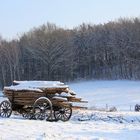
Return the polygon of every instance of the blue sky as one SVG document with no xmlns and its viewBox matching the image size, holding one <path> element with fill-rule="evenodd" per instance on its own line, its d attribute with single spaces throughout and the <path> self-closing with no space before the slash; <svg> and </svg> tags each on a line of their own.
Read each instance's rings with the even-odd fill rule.
<svg viewBox="0 0 140 140">
<path fill-rule="evenodd" d="M 105 23 L 109 21 L 118 19 L 120 17 L 140 17 L 140 0 L 0 0 L 0 33 L 4 38 L 11 39 L 11 38 L 20 36 L 21 33 L 28 31 L 32 28 L 34 27 L 38 27 L 38 26 L 48 22 L 54 23 L 59 26 L 68 28 L 72 28 L 76 26 L 77 26 L 83 22 L 88 23 L 97 24 L 101 23 Z"/>
</svg>

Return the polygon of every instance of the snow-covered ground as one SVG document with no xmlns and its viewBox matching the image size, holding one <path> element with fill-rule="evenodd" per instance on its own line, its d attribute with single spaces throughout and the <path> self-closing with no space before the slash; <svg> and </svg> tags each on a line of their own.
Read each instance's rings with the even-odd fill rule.
<svg viewBox="0 0 140 140">
<path fill-rule="evenodd" d="M 6 139 L 13 140 L 17 139 L 24 140 L 28 139 L 31 140 L 78 140 L 139 140 L 140 136 L 140 122 L 132 123 L 127 122 L 121 123 L 114 122 L 110 121 L 103 121 L 99 120 L 95 121 L 89 120 L 91 121 L 79 121 L 75 119 L 64 123 L 65 122 L 49 122 L 33 120 L 23 120 L 23 119 L 12 116 L 11 119 L 0 119 L 0 139 L 4 140 Z M 100 112 L 98 115 L 101 116 Z"/>
<path fill-rule="evenodd" d="M 90 109 L 86 110 L 79 110 L 74 112 L 70 121 L 66 122 L 60 122 L 62 121 L 55 122 L 51 122 L 32 120 L 27 120 L 23 119 L 20 115 L 15 115 L 13 114 L 10 118 L 6 119 L 0 118 L 0 140 L 13 140 L 18 139 L 23 140 L 59 140 L 63 139 L 74 140 L 136 140 L 140 139 L 140 112 L 133 112 L 135 103 L 140 103 L 140 82 L 138 81 L 89 81 L 87 82 L 79 82 L 70 84 L 71 89 L 75 91 L 77 95 L 83 97 L 84 99 L 89 101 L 88 105 Z M 105 108 L 107 103 L 108 108 L 114 106 L 120 111 L 114 112 L 110 112 L 96 111 L 91 108 L 95 107 L 100 108 Z M 4 100 L 1 96 L 0 100 Z M 131 111 L 129 110 L 131 105 Z"/>
<path fill-rule="evenodd" d="M 130 110 L 130 107 L 133 111 L 136 103 L 139 103 L 140 105 L 140 81 L 121 81 L 117 80 L 115 81 L 93 81 L 83 82 L 79 82 L 72 84 L 70 84 L 70 86 L 78 95 L 82 97 L 86 100 L 88 100 L 88 107 L 92 108 L 93 107 L 101 107 L 106 108 L 107 105 L 109 107 L 116 106 L 118 110 Z"/>
</svg>

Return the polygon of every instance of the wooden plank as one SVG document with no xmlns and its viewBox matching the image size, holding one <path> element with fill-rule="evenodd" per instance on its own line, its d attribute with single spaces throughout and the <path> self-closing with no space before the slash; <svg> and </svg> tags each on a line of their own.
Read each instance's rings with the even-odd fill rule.
<svg viewBox="0 0 140 140">
<path fill-rule="evenodd" d="M 53 104 L 55 105 L 53 106 L 59 106 L 68 107 L 72 105 L 68 102 L 58 102 Z"/>
<path fill-rule="evenodd" d="M 79 101 L 79 103 L 88 103 L 88 101 Z"/>
<path fill-rule="evenodd" d="M 68 101 L 73 102 L 79 102 L 83 99 L 82 98 L 78 98 L 74 97 L 76 98 L 68 98 Z"/>
<path fill-rule="evenodd" d="M 72 106 L 73 109 L 89 109 L 87 107 L 77 106 Z"/>
</svg>

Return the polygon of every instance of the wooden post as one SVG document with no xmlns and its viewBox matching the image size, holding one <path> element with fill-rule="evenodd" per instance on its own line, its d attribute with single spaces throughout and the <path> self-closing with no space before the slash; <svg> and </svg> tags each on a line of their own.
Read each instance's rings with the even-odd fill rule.
<svg viewBox="0 0 140 140">
<path fill-rule="evenodd" d="M 11 105 L 13 109 L 14 106 L 14 90 L 12 93 L 12 98 Z"/>
</svg>

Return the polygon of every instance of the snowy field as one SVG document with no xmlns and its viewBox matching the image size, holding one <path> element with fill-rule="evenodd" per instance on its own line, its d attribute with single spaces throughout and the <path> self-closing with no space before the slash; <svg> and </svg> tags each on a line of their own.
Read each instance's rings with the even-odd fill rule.
<svg viewBox="0 0 140 140">
<path fill-rule="evenodd" d="M 110 107 L 115 106 L 120 110 L 130 110 L 130 108 L 133 110 L 136 103 L 139 103 L 140 105 L 140 81 L 91 81 L 87 82 L 84 82 L 72 84 L 70 86 L 77 94 L 87 100 L 88 100 L 88 107 L 92 108 L 93 107 L 101 107 L 105 108 L 106 106 L 106 105 Z"/>
<path fill-rule="evenodd" d="M 135 103 L 140 103 L 140 82 L 138 81 L 89 81 L 87 82 L 77 82 L 70 85 L 71 89 L 75 91 L 77 95 L 82 97 L 84 100 L 88 100 L 90 102 L 86 105 L 90 108 L 87 110 L 82 110 L 74 111 L 71 120 L 67 122 L 60 122 L 62 121 L 55 122 L 51 122 L 32 120 L 27 120 L 23 119 L 20 115 L 15 115 L 13 114 L 10 118 L 6 119 L 0 118 L 0 140 L 14 140 L 18 139 L 22 140 L 60 140 L 64 139 L 69 140 L 136 140 L 140 139 L 140 112 L 133 112 Z M 119 110 L 116 112 L 94 111 L 93 108 L 104 108 L 108 107 L 109 108 L 113 106 L 114 106 Z M 4 100 L 1 96 L 0 100 Z"/>
</svg>

